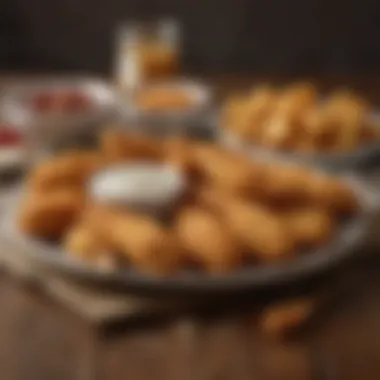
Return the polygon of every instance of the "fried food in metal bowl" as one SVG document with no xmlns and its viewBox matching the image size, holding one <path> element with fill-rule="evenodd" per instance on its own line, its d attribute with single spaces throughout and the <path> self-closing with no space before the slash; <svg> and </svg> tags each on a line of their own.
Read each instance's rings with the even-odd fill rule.
<svg viewBox="0 0 380 380">
<path fill-rule="evenodd" d="M 237 141 L 240 147 L 256 149 L 260 151 L 271 151 L 281 157 L 294 160 L 305 159 L 327 166 L 351 166 L 357 163 L 365 161 L 377 150 L 380 133 L 375 107 L 371 105 L 363 98 L 352 92 L 338 90 L 327 96 L 319 96 L 315 88 L 310 83 L 293 85 L 282 90 L 270 88 L 266 86 L 257 88 L 250 94 L 238 97 L 234 96 L 226 100 L 221 113 L 221 134 L 227 142 L 233 139 Z"/>
</svg>

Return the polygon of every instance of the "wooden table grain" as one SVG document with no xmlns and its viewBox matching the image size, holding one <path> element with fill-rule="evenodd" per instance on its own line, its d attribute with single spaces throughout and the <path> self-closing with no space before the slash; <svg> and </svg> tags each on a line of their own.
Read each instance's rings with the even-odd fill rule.
<svg viewBox="0 0 380 380">
<path fill-rule="evenodd" d="M 345 269 L 344 273 L 336 272 L 337 284 L 331 283 L 332 290 L 339 286 L 339 291 L 328 307 L 315 317 L 307 327 L 288 338 L 281 340 L 270 338 L 257 329 L 254 312 L 249 311 L 225 314 L 221 311 L 214 315 L 201 315 L 190 313 L 142 322 L 122 323 L 106 326 L 92 326 L 66 310 L 35 290 L 4 274 L 0 275 L 0 368 L 1 378 L 7 380 L 75 380 L 94 379 L 117 380 L 121 379 L 154 380 L 243 380 L 247 379 L 268 380 L 312 380 L 316 379 L 337 380 L 377 380 L 380 376 L 380 262 L 372 259 L 366 263 Z"/>
<path fill-rule="evenodd" d="M 376 249 L 323 278 L 314 287 L 329 295 L 329 300 L 324 308 L 301 330 L 288 339 L 278 340 L 266 336 L 258 329 L 256 321 L 256 299 L 254 295 L 246 303 L 253 307 L 236 308 L 226 300 L 225 307 L 209 313 L 188 312 L 156 319 L 100 326 L 94 326 L 73 314 L 34 288 L 4 273 L 0 274 L 0 379 L 13 380 L 174 380 L 378 380 L 380 376 L 380 260 L 376 257 L 379 253 Z M 380 101 L 380 76 L 367 77 L 334 78 L 316 79 L 324 89 L 336 84 L 348 84 L 366 94 L 375 102 Z M 223 78 L 220 90 L 236 87 L 247 81 Z M 289 79 L 276 78 L 277 83 L 289 82 Z M 262 82 L 267 78 L 261 78 L 255 82 Z"/>
</svg>

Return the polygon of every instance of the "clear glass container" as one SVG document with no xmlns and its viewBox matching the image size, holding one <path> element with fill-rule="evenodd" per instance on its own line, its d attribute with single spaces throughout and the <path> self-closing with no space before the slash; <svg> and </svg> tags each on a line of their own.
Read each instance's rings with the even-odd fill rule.
<svg viewBox="0 0 380 380">
<path fill-rule="evenodd" d="M 12 126 L 12 130 L 19 130 L 22 137 L 24 146 L 27 146 L 29 157 L 28 164 L 33 164 L 60 149 L 79 147 L 85 142 L 92 140 L 99 131 L 119 114 L 119 105 L 118 98 L 111 86 L 100 80 L 91 78 L 80 78 L 68 77 L 64 78 L 52 77 L 48 79 L 27 81 L 10 87 L 2 99 L 0 110 L 1 120 Z M 67 99 L 77 99 L 78 94 L 80 99 L 85 99 L 84 103 L 73 103 Z M 78 108 L 70 108 L 79 104 L 85 106 Z M 0 148 L 2 137 L 0 128 Z"/>
<path fill-rule="evenodd" d="M 180 29 L 178 23 L 173 20 L 161 20 L 154 22 L 132 22 L 124 24 L 119 30 L 117 36 L 117 42 L 115 75 L 116 84 L 119 90 L 123 92 L 130 93 L 139 87 L 158 80 L 169 79 L 175 77 L 178 72 L 180 64 Z"/>
</svg>

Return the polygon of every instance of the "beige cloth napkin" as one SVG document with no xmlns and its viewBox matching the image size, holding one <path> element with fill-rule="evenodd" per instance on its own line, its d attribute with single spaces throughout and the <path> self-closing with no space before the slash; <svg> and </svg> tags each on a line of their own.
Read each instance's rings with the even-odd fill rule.
<svg viewBox="0 0 380 380">
<path fill-rule="evenodd" d="M 155 300 L 131 295 L 126 293 L 113 293 L 109 291 L 77 283 L 52 272 L 45 267 L 39 266 L 36 262 L 29 259 L 27 254 L 22 251 L 27 248 L 15 240 L 9 239 L 0 239 L 0 266 L 13 275 L 23 281 L 32 283 L 36 285 L 44 292 L 74 312 L 78 314 L 87 320 L 96 323 L 103 323 L 123 319 L 132 319 L 159 313 L 172 312 L 184 306 L 181 301 L 160 299 Z M 3 206 L 8 202 L 12 202 L 12 188 L 2 188 L 0 191 L 0 219 L 2 215 Z"/>
<path fill-rule="evenodd" d="M 103 323 L 126 318 L 132 319 L 148 315 L 173 311 L 182 306 L 182 303 L 177 301 L 161 299 L 154 300 L 130 295 L 126 293 L 112 293 L 108 291 L 77 283 L 74 281 L 60 276 L 30 261 L 17 245 L 7 244 L 0 243 L 0 266 L 3 266 L 9 273 L 23 281 L 37 285 L 41 290 L 61 303 L 72 311 L 78 314 L 87 320 L 96 323 Z"/>
</svg>

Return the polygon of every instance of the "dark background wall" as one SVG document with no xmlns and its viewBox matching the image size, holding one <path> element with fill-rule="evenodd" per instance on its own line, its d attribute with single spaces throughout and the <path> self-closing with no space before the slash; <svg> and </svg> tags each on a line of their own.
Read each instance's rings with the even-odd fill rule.
<svg viewBox="0 0 380 380">
<path fill-rule="evenodd" d="M 232 0 L 37 0 L 0 0 L 0 68 L 27 70 L 62 70 L 89 71 L 103 74 L 110 72 L 112 59 L 114 30 L 117 24 L 126 19 L 165 15 L 177 16 L 182 22 L 184 31 L 184 56 L 187 69 L 197 71 L 248 71 L 312 73 L 379 70 L 380 66 L 380 1 L 376 0 Z"/>
</svg>

